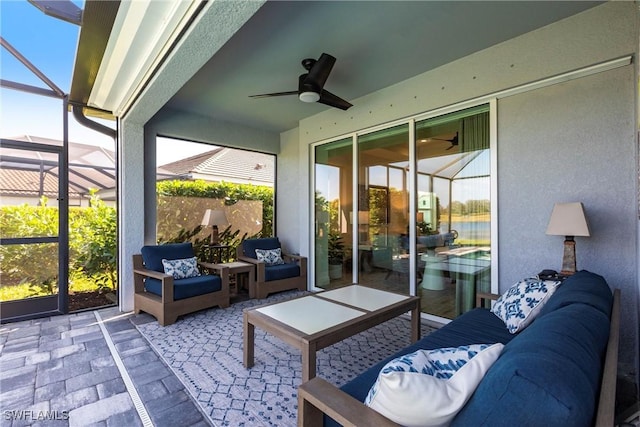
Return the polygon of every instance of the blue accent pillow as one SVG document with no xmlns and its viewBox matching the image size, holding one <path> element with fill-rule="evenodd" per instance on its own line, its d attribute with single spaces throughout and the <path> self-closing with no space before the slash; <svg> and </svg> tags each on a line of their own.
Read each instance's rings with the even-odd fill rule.
<svg viewBox="0 0 640 427">
<path fill-rule="evenodd" d="M 536 278 L 527 278 L 511 286 L 496 302 L 491 311 L 504 322 L 510 333 L 514 334 L 520 332 L 532 322 L 560 284 L 560 281 L 547 281 Z"/>
<path fill-rule="evenodd" d="M 200 276 L 201 275 L 199 271 L 196 257 L 190 257 L 190 258 L 170 260 L 166 259 L 162 259 L 162 262 L 164 269 L 165 274 L 173 276 L 174 279 L 182 279 Z"/>
<path fill-rule="evenodd" d="M 391 361 L 384 366 L 365 400 L 365 404 L 395 422 L 405 426 L 447 426 L 469 399 L 487 371 L 501 354 L 504 345 L 500 343 L 492 344 L 477 344 L 431 350 L 420 350 L 400 357 Z"/>
<path fill-rule="evenodd" d="M 267 266 L 271 266 L 284 264 L 282 257 L 280 248 L 273 249 L 254 249 L 258 260 L 264 262 Z"/>
</svg>

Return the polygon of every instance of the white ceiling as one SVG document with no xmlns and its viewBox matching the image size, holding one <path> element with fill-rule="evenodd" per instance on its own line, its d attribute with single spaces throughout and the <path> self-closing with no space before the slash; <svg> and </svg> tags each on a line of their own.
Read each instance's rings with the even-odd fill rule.
<svg viewBox="0 0 640 427">
<path fill-rule="evenodd" d="M 444 1 L 374 1 L 268 1 L 209 61 L 167 104 L 169 108 L 189 111 L 221 120 L 238 122 L 248 126 L 280 132 L 297 127 L 299 120 L 330 108 L 321 104 L 304 104 L 294 96 L 273 98 L 251 99 L 249 95 L 273 92 L 297 90 L 297 77 L 305 71 L 299 62 L 305 58 L 318 58 L 323 51 L 336 57 L 337 61 L 325 86 L 327 90 L 355 104 L 354 99 L 512 38 L 593 7 L 601 3 L 590 1 Z"/>
</svg>

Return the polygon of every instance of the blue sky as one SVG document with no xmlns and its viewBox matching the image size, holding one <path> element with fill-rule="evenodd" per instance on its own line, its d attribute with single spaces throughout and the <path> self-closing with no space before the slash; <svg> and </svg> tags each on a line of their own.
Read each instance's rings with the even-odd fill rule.
<svg viewBox="0 0 640 427">
<path fill-rule="evenodd" d="M 0 0 L 0 31 L 3 38 L 18 51 L 65 93 L 69 93 L 70 89 L 76 50 L 80 27 L 45 14 L 25 0 Z M 0 92 L 0 137 L 9 137 L 29 135 L 62 140 L 62 102 L 54 98 L 36 96 L 23 92 L 2 88 Z M 3 47 L 0 51 L 0 75 L 2 79 L 43 88 L 48 88 L 45 84 Z M 180 149 L 176 151 L 176 143 L 159 139 L 158 144 L 158 165 L 179 159 L 178 155 L 193 155 L 213 148 L 209 146 L 180 142 Z M 69 140 L 114 149 L 114 143 L 112 139 L 78 124 L 69 115 Z M 75 4 L 82 8 L 83 2 L 74 0 Z M 114 122 L 103 122 L 111 127 L 115 127 Z"/>
<path fill-rule="evenodd" d="M 69 94 L 77 43 L 80 27 L 76 25 L 48 16 L 25 0 L 0 0 L 0 31 L 3 38 L 65 93 Z M 29 135 L 62 140 L 62 119 L 63 109 L 61 100 L 3 88 L 0 92 L 0 136 L 7 137 Z M 0 51 L 0 73 L 1 79 L 48 89 L 47 85 L 43 82 L 3 47 Z M 89 143 L 113 149 L 114 144 L 112 139 L 78 124 L 70 117 L 69 124 L 69 140 L 76 142 Z M 75 2 L 81 8 L 83 2 Z M 111 121 L 110 126 L 115 126 Z"/>
</svg>

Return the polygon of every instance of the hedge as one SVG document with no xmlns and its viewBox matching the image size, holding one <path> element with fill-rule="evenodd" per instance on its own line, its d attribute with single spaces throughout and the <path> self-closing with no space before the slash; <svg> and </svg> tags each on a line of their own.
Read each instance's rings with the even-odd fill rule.
<svg viewBox="0 0 640 427">
<path fill-rule="evenodd" d="M 116 209 L 105 204 L 96 194 L 92 194 L 89 208 L 69 207 L 69 263 L 70 289 L 76 281 L 78 286 L 85 288 L 87 279 L 95 283 L 96 288 L 105 287 L 114 289 L 116 281 Z M 11 285 L 24 284 L 21 288 L 28 289 L 28 294 L 22 297 L 54 293 L 57 288 L 58 251 L 52 248 L 53 244 L 30 244 L 26 245 L 0 245 L 0 301 L 18 299 Z M 232 205 L 241 200 L 254 200 L 263 202 L 263 227 L 260 235 L 271 236 L 273 222 L 273 189 L 269 187 L 227 183 L 212 183 L 200 180 L 192 181 L 162 181 L 157 183 L 157 192 L 159 199 L 163 196 L 179 196 L 223 199 L 226 205 Z M 58 236 L 58 208 L 47 206 L 47 199 L 43 198 L 38 206 L 21 205 L 0 207 L 0 226 L 3 238 L 18 237 Z M 176 230 L 174 235 L 164 236 L 160 243 L 189 239 L 199 232 L 198 228 L 194 230 Z M 224 230 L 221 237 L 229 243 L 237 244 L 244 237 Z M 195 239 L 194 245 L 200 246 L 203 242 Z"/>
</svg>

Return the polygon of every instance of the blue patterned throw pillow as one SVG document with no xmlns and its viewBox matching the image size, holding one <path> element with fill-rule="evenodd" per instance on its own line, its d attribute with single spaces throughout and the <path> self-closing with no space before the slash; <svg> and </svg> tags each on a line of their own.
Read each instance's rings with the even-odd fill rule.
<svg viewBox="0 0 640 427">
<path fill-rule="evenodd" d="M 196 256 L 190 258 L 170 260 L 166 259 L 162 259 L 162 262 L 164 269 L 165 274 L 172 275 L 174 279 L 181 279 L 199 276 L 201 275 L 198 269 Z"/>
<path fill-rule="evenodd" d="M 531 323 L 561 283 L 560 281 L 547 281 L 536 278 L 527 278 L 511 286 L 496 302 L 491 311 L 504 322 L 510 333 L 514 334 L 521 331 Z"/>
<path fill-rule="evenodd" d="M 476 344 L 457 347 L 428 350 L 419 350 L 392 360 L 384 366 L 365 400 L 365 404 L 395 422 L 405 426 L 447 426 L 471 396 L 486 372 L 501 354 L 504 344 Z"/>
<path fill-rule="evenodd" d="M 268 266 L 284 264 L 282 257 L 280 248 L 276 248 L 274 249 L 255 249 L 256 255 L 258 260 L 264 262 Z"/>
</svg>

